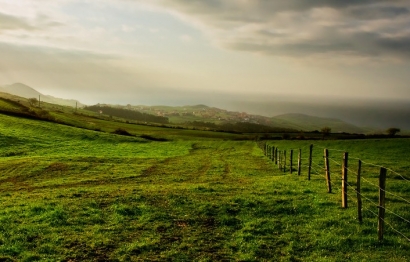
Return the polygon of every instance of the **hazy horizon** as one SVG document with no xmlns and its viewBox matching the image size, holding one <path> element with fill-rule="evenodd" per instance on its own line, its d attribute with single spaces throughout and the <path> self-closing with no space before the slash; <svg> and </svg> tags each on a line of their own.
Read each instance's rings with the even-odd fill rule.
<svg viewBox="0 0 410 262">
<path fill-rule="evenodd" d="M 232 111 L 245 112 L 251 114 L 273 117 L 285 114 L 302 114 L 326 118 L 333 118 L 342 120 L 360 127 L 366 127 L 383 131 L 390 127 L 397 127 L 403 129 L 403 131 L 410 131 L 410 103 L 406 100 L 389 99 L 337 98 L 330 99 L 329 97 L 289 96 L 260 97 L 256 95 L 250 96 L 245 100 L 240 96 L 229 95 L 222 93 L 207 95 L 203 94 L 194 99 L 188 94 L 174 94 L 174 97 L 163 97 L 161 101 L 161 95 L 156 96 L 153 103 L 145 103 L 143 96 L 138 102 L 127 100 L 117 103 L 110 99 L 89 103 L 85 103 L 75 97 L 58 97 L 66 99 L 74 99 L 87 105 L 101 104 L 124 105 L 130 104 L 136 106 L 190 106 L 202 104 L 211 107 Z M 47 92 L 42 95 L 50 95 Z"/>
<path fill-rule="evenodd" d="M 329 1 L 313 0 L 268 1 L 256 0 L 251 1 L 221 0 L 209 1 L 163 0 L 142 1 L 114 0 L 89 1 L 71 0 L 52 1 L 48 0 L 0 0 L 0 83 L 9 84 L 20 82 L 28 85 L 43 93 L 57 97 L 76 99 L 87 104 L 95 103 L 165 105 L 205 104 L 222 108 L 272 116 L 284 113 L 305 113 L 327 117 L 337 117 L 353 123 L 391 125 L 410 126 L 407 122 L 410 100 L 410 2 L 404 0 L 390 1 Z"/>
</svg>

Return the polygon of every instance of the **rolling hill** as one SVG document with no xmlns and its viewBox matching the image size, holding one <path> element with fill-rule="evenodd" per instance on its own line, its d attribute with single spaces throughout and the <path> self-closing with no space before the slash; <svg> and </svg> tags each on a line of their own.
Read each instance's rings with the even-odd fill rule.
<svg viewBox="0 0 410 262">
<path fill-rule="evenodd" d="M 40 96 L 41 101 L 42 101 L 55 104 L 75 107 L 77 102 L 78 107 L 79 106 L 83 106 L 83 104 L 82 104 L 76 100 L 71 99 L 67 99 L 57 98 L 49 95 L 45 95 L 41 93 L 34 89 L 33 88 L 21 83 L 15 83 L 10 85 L 0 86 L 0 92 L 8 93 L 14 95 L 26 98 L 37 98 Z"/>
<path fill-rule="evenodd" d="M 334 133 L 339 133 L 343 132 L 352 133 L 368 133 L 374 131 L 368 128 L 362 128 L 339 119 L 318 117 L 302 114 L 287 114 L 271 117 L 249 114 L 245 112 L 237 112 L 204 105 L 167 106 L 121 105 L 117 105 L 105 104 L 104 106 L 131 111 L 145 115 L 152 115 L 163 118 L 168 118 L 170 123 L 175 124 L 188 125 L 194 122 L 201 122 L 221 125 L 241 123 L 265 126 L 277 129 L 290 129 L 304 131 L 310 131 L 319 130 L 324 127 L 330 127 Z M 21 83 L 16 83 L 11 85 L 0 86 L 0 92 L 6 93 L 26 98 L 36 98 L 41 97 L 41 101 L 48 102 L 48 103 L 75 107 L 77 102 L 79 107 L 85 106 L 75 100 L 64 99 L 42 94 L 33 88 Z"/>
<path fill-rule="evenodd" d="M 278 128 L 299 130 L 308 131 L 320 130 L 324 127 L 330 127 L 333 132 L 362 133 L 367 133 L 372 131 L 372 129 L 359 127 L 339 119 L 318 117 L 304 114 L 285 114 L 271 117 L 249 114 L 245 112 L 238 112 L 230 111 L 213 107 L 209 107 L 205 105 L 196 105 L 190 106 L 185 106 L 178 107 L 162 106 L 136 106 L 130 108 L 143 112 L 151 112 L 151 113 L 167 117 L 174 123 L 183 123 L 197 121 L 207 122 L 219 124 L 234 123 L 245 123 L 258 124 Z"/>
</svg>

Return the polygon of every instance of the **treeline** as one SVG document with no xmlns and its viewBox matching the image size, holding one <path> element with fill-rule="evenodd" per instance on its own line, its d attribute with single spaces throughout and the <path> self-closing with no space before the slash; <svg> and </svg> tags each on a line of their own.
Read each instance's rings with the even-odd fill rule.
<svg viewBox="0 0 410 262">
<path fill-rule="evenodd" d="M 296 132 L 296 130 L 269 126 L 253 123 L 243 122 L 229 123 L 217 124 L 210 122 L 192 121 L 194 122 L 187 122 L 186 125 L 196 127 L 205 128 L 216 131 L 222 131 L 238 133 L 271 133 L 292 132 Z"/>
<path fill-rule="evenodd" d="M 156 123 L 167 124 L 169 123 L 169 119 L 167 117 L 157 116 L 149 114 L 131 110 L 116 108 L 106 106 L 94 105 L 92 106 L 87 106 L 83 108 L 86 110 L 96 112 L 98 113 L 101 112 L 106 115 L 108 115 L 122 118 L 132 120 L 148 122 L 152 122 Z"/>
</svg>

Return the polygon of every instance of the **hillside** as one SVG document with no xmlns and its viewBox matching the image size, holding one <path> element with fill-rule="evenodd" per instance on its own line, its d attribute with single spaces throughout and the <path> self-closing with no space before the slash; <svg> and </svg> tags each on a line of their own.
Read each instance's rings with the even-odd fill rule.
<svg viewBox="0 0 410 262">
<path fill-rule="evenodd" d="M 209 128 L 215 130 L 226 128 L 230 131 L 238 131 L 238 128 L 233 128 L 232 124 L 241 123 L 248 128 L 239 128 L 240 132 L 246 132 L 251 125 L 253 130 L 260 124 L 261 130 L 273 132 L 292 131 L 310 131 L 319 130 L 326 126 L 331 128 L 332 132 L 339 133 L 343 132 L 352 133 L 367 133 L 373 130 L 362 128 L 338 119 L 324 118 L 302 114 L 287 114 L 271 117 L 251 114 L 244 112 L 236 112 L 200 104 L 198 105 L 172 106 L 116 105 L 104 104 L 89 107 L 95 112 L 102 111 L 111 116 L 123 117 L 124 113 L 133 117 L 129 118 L 125 117 L 125 119 L 132 120 L 137 120 L 145 122 L 149 119 L 154 118 L 153 122 L 162 123 L 168 123 L 190 127 L 196 127 L 200 126 Z M 26 85 L 17 82 L 16 84 L 0 87 L 0 92 L 4 92 L 26 98 L 36 98 L 40 95 L 42 101 L 48 103 L 75 107 L 77 102 L 79 107 L 85 106 L 75 100 L 68 100 L 45 95 Z M 105 110 L 95 109 L 98 106 L 104 106 Z M 120 113 L 116 111 L 124 110 Z M 107 113 L 114 110 L 115 112 Z M 106 108 L 114 108 L 111 110 Z"/>
<path fill-rule="evenodd" d="M 206 122 L 222 125 L 229 123 L 245 123 L 256 124 L 281 129 L 289 129 L 305 131 L 310 131 L 319 130 L 324 127 L 327 126 L 331 128 L 332 132 L 367 133 L 372 129 L 359 127 L 339 119 L 325 118 L 300 114 L 286 114 L 273 117 L 269 117 L 258 115 L 249 114 L 245 112 L 236 112 L 203 105 L 183 106 L 176 107 L 168 106 L 140 106 L 126 106 L 130 109 L 153 114 L 160 116 L 168 117 L 171 123 Z"/>
<path fill-rule="evenodd" d="M 273 117 L 271 120 L 281 125 L 287 126 L 291 128 L 306 130 L 310 131 L 317 130 L 322 130 L 320 129 L 327 126 L 331 128 L 332 132 L 338 133 L 342 132 L 353 133 L 366 133 L 368 130 L 356 126 L 343 121 L 339 119 L 325 118 L 318 117 L 301 114 L 286 114 Z"/>
<path fill-rule="evenodd" d="M 45 95 L 39 92 L 33 88 L 21 83 L 16 83 L 10 85 L 0 86 L 0 92 L 8 93 L 14 95 L 26 98 L 37 98 L 37 100 L 40 95 L 41 102 L 42 101 L 55 104 L 75 107 L 77 102 L 77 106 L 83 106 L 83 104 L 76 100 L 71 99 L 67 99 L 57 98 L 49 95 Z"/>
<path fill-rule="evenodd" d="M 66 106 L 55 106 L 54 104 L 42 103 L 41 108 L 32 106 L 28 103 L 27 99 L 5 93 L 0 93 L 0 115 L 16 116 L 25 119 L 29 119 L 40 120 L 40 122 L 49 122 L 101 132 L 110 133 L 118 133 L 118 130 L 125 130 L 133 136 L 154 141 L 162 141 L 170 139 L 175 140 L 186 140 L 194 137 L 198 140 L 205 140 L 209 139 L 214 140 L 251 140 L 255 137 L 250 135 L 235 134 L 224 132 L 215 132 L 182 127 L 169 124 L 167 125 L 149 122 L 130 121 L 123 118 L 97 113 L 82 109 L 76 109 Z"/>
</svg>

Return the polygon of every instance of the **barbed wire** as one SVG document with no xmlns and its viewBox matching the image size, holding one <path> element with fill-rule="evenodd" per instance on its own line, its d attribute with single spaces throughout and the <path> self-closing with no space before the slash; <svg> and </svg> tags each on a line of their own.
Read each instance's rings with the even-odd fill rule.
<svg viewBox="0 0 410 262">
<path fill-rule="evenodd" d="M 410 182 L 410 179 L 408 179 L 398 172 L 395 171 L 390 168 L 388 168 L 384 166 L 372 163 L 365 161 L 364 161 L 360 158 L 355 157 L 353 156 L 349 156 L 349 160 L 350 159 L 360 160 L 363 164 L 365 164 L 377 167 L 384 168 L 389 171 L 399 176 L 404 180 L 408 182 Z M 335 149 L 331 148 L 326 148 L 316 145 L 318 144 L 312 144 L 316 147 L 323 149 L 328 149 L 329 151 L 333 151 L 346 152 L 346 150 Z M 330 156 L 329 159 L 331 159 Z"/>
<path fill-rule="evenodd" d="M 330 157 L 328 159 L 333 162 L 337 164 L 338 166 L 342 166 L 342 164 L 341 164 L 335 160 Z"/>
<path fill-rule="evenodd" d="M 390 226 L 390 228 L 394 230 L 397 233 L 404 237 L 406 240 L 410 242 L 410 238 L 409 238 L 406 236 L 401 232 L 394 228 L 391 224 L 386 221 L 385 220 L 385 219 L 380 218 L 383 222 Z M 379 218 L 378 214 L 377 214 L 370 210 L 366 208 L 363 208 L 366 210 L 370 212 L 375 215 L 375 216 Z"/>
<path fill-rule="evenodd" d="M 377 203 L 370 199 L 365 196 L 356 190 L 356 188 L 355 188 L 347 182 L 345 183 L 350 187 L 363 198 L 368 201 L 372 204 L 377 207 L 379 206 L 378 203 Z"/>
<path fill-rule="evenodd" d="M 365 197 L 355 189 L 349 184 L 347 183 L 348 186 L 353 188 L 361 197 L 370 202 L 376 207 L 379 208 L 381 208 L 380 206 L 369 199 Z M 396 232 L 400 234 L 400 235 L 404 237 L 410 242 L 410 239 L 404 235 L 404 234 L 396 229 L 389 223 L 384 219 L 380 218 L 381 219 L 387 224 Z M 393 212 L 392 211 L 385 208 L 382 209 L 386 210 L 386 211 L 400 218 L 405 221 L 405 222 L 410 223 L 408 220 Z M 377 217 L 379 218 L 379 216 L 372 211 L 367 208 L 362 206 L 362 209 L 364 209 L 372 213 Z M 353 195 L 346 193 L 346 194 L 351 197 Z M 356 196 L 356 203 L 358 203 L 358 200 Z"/>
<path fill-rule="evenodd" d="M 349 187 L 353 188 L 354 191 L 364 198 L 371 202 L 376 206 L 380 208 L 382 208 L 388 212 L 400 218 L 404 221 L 410 224 L 410 221 L 408 219 L 404 218 L 396 213 L 392 211 L 391 210 L 384 207 L 381 207 L 377 204 L 366 197 L 364 196 L 360 193 L 352 186 L 348 183 L 346 182 Z"/>
<path fill-rule="evenodd" d="M 311 175 L 320 176 L 324 176 L 324 174 L 319 172 L 318 171 L 318 170 L 314 168 L 310 168 L 312 169 L 310 170 L 314 172 L 311 172 Z"/>
<path fill-rule="evenodd" d="M 383 191 L 388 194 L 396 197 L 399 198 L 409 204 L 410 204 L 410 201 L 404 198 L 393 193 L 391 193 L 391 192 L 381 188 L 377 185 L 373 183 L 366 179 L 367 178 L 362 177 L 363 180 L 369 184 L 370 184 L 378 188 L 378 189 Z"/>
<path fill-rule="evenodd" d="M 384 168 L 394 174 L 402 178 L 405 182 L 410 182 L 410 180 L 408 179 L 398 172 L 390 168 L 386 168 L 385 166 L 379 165 L 362 160 L 353 156 L 349 156 L 349 160 L 360 160 L 363 165 L 361 171 L 362 176 L 361 177 L 364 181 L 388 194 L 400 199 L 406 203 L 410 205 L 410 201 L 402 197 L 384 189 L 382 189 L 374 183 L 363 177 L 363 173 L 373 172 L 371 169 L 370 171 L 364 166 L 369 166 L 373 167 Z M 350 183 L 346 181 L 346 185 L 356 193 L 357 195 L 345 192 L 350 199 L 356 200 L 354 201 L 358 203 L 358 196 L 360 196 L 365 203 L 369 203 L 372 207 L 383 208 L 387 212 L 391 214 L 400 219 L 406 223 L 410 224 L 410 220 L 407 219 L 391 210 L 384 207 L 380 207 L 378 203 L 367 197 L 362 193 L 357 191 L 355 187 Z M 300 158 L 303 162 L 311 160 L 311 166 L 308 164 L 302 164 L 300 168 L 310 168 L 312 172 L 310 173 L 313 175 L 324 175 L 320 173 L 327 170 L 321 165 L 322 163 L 312 160 L 308 158 Z M 395 228 L 389 223 L 383 219 L 386 224 L 389 225 L 392 230 L 400 235 L 410 242 L 410 238 L 409 238 L 401 232 Z M 337 192 L 344 190 L 334 182 L 339 180 L 333 178 L 331 184 L 333 191 Z M 359 175 L 358 170 L 353 170 L 354 168 L 350 167 L 346 167 L 349 173 L 357 176 Z M 330 161 L 340 167 L 343 167 L 343 164 L 342 164 L 334 158 L 328 157 Z M 327 148 L 330 151 L 342 152 L 346 152 L 345 150 L 341 150 L 337 149 Z M 363 209 L 369 211 L 378 218 L 378 215 L 364 206 Z M 314 146 L 323 149 L 327 149 L 317 145 L 318 144 L 313 144 Z M 309 148 L 308 144 L 307 146 L 301 148 L 299 149 Z M 353 165 L 354 167 L 359 165 Z"/>
<path fill-rule="evenodd" d="M 311 163 L 315 165 L 321 169 L 325 170 L 325 168 L 321 165 L 317 164 L 316 162 L 312 161 L 313 162 Z"/>
<path fill-rule="evenodd" d="M 358 175 L 357 171 L 354 171 L 352 170 L 348 167 L 346 167 L 346 168 L 350 174 L 352 173 L 357 176 L 358 176 Z"/>
<path fill-rule="evenodd" d="M 399 176 L 404 180 L 407 182 L 410 182 L 410 180 L 406 178 L 399 173 L 391 169 L 387 168 L 385 169 Z"/>
<path fill-rule="evenodd" d="M 398 172 L 392 169 L 385 166 L 376 164 L 361 160 L 362 159 L 357 158 L 353 158 L 353 159 L 360 160 L 362 163 L 363 164 L 375 167 L 382 168 L 386 169 L 386 170 L 391 172 L 399 176 L 404 180 L 407 182 L 410 182 L 410 179 L 408 179 Z"/>
<path fill-rule="evenodd" d="M 321 148 L 323 149 L 327 149 L 329 151 L 343 152 L 344 153 L 347 151 L 343 150 L 336 149 L 326 148 Z"/>
</svg>

